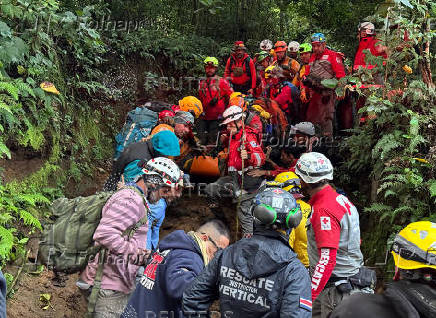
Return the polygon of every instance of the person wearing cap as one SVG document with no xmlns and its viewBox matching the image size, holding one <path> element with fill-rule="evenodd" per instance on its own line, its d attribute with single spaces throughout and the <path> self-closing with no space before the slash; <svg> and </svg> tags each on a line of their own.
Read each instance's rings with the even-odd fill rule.
<svg viewBox="0 0 436 318">
<path fill-rule="evenodd" d="M 302 107 L 302 111 L 305 119 L 307 105 L 310 96 L 308 91 L 301 81 L 304 76 L 311 57 L 312 51 L 312 45 L 309 43 L 302 43 L 299 48 L 300 69 L 296 76 L 294 77 L 293 84 L 300 89 L 300 98 L 303 104 Z"/>
<path fill-rule="evenodd" d="M 266 182 L 265 187 L 279 187 L 284 190 L 289 192 L 294 197 L 302 212 L 302 219 L 298 226 L 291 230 L 289 234 L 289 245 L 295 252 L 298 258 L 307 269 L 309 266 L 309 260 L 307 252 L 307 237 L 306 226 L 308 218 L 311 212 L 311 206 L 303 200 L 304 196 L 301 189 L 301 182 L 299 177 L 292 171 L 287 171 L 279 174 L 275 177 L 274 181 Z"/>
<path fill-rule="evenodd" d="M 150 140 L 137 142 L 133 143 L 126 147 L 117 160 L 113 162 L 112 171 L 105 184 L 103 187 L 103 191 L 114 191 L 117 189 L 117 185 L 120 180 L 126 166 L 133 161 L 138 160 L 146 160 L 161 156 L 169 157 L 170 156 L 176 157 L 180 155 L 180 147 L 179 140 L 175 134 L 175 133 L 169 130 L 164 130 L 155 134 Z"/>
<path fill-rule="evenodd" d="M 222 78 L 217 75 L 218 61 L 215 57 L 207 57 L 204 61 L 204 67 L 206 75 L 206 79 L 201 80 L 199 84 L 199 98 L 203 105 L 203 113 L 200 117 L 197 124 L 197 130 L 200 140 L 203 145 L 212 144 L 216 144 L 217 137 L 219 130 L 219 122 L 225 109 L 228 107 L 230 96 L 233 92 L 229 82 L 224 78 Z"/>
<path fill-rule="evenodd" d="M 316 33 L 311 36 L 312 42 L 312 54 L 308 65 L 306 69 L 305 77 L 302 84 L 310 88 L 310 100 L 306 114 L 306 120 L 320 126 L 322 130 L 323 134 L 330 136 L 333 134 L 333 122 L 335 107 L 335 103 L 337 98 L 334 89 L 325 88 L 321 83 L 322 80 L 335 78 L 339 79 L 345 76 L 345 71 L 342 58 L 340 55 L 326 47 L 326 39 L 323 33 Z"/>
<path fill-rule="evenodd" d="M 238 106 L 231 106 L 223 113 L 223 121 L 220 125 L 225 126 L 225 133 L 221 141 L 223 145 L 228 145 L 228 156 L 226 161 L 228 176 L 222 177 L 215 182 L 208 185 L 205 190 L 210 200 L 212 205 L 216 202 L 223 198 L 222 194 L 231 195 L 240 201 L 239 210 L 237 211 L 242 230 L 242 234 L 247 237 L 252 235 L 253 231 L 253 224 L 250 212 L 250 201 L 263 180 L 258 177 L 253 177 L 247 174 L 248 171 L 261 167 L 265 161 L 265 156 L 261 144 L 261 134 L 246 122 L 246 113 Z M 243 188 L 240 187 L 243 182 Z"/>
<path fill-rule="evenodd" d="M 265 71 L 265 77 L 267 85 L 264 91 L 264 97 L 271 99 L 278 103 L 282 111 L 286 114 L 288 123 L 295 123 L 301 121 L 300 110 L 300 93 L 297 87 L 296 87 L 288 81 L 284 73 L 283 69 L 275 65 L 270 65 Z"/>
<path fill-rule="evenodd" d="M 299 52 L 300 44 L 296 41 L 291 41 L 288 45 L 288 56 L 293 59 L 297 61 L 298 54 Z"/>
<path fill-rule="evenodd" d="M 300 68 L 299 63 L 293 58 L 287 55 L 287 51 L 288 47 L 285 41 L 277 41 L 274 46 L 274 50 L 276 54 L 276 58 L 272 65 L 281 67 L 283 69 L 285 77 L 291 83 L 293 79 L 297 73 Z"/>
<path fill-rule="evenodd" d="M 233 48 L 232 53 L 228 59 L 225 67 L 224 78 L 230 81 L 233 87 L 234 91 L 240 92 L 243 94 L 252 94 L 256 86 L 256 70 L 254 62 L 246 52 L 246 48 L 243 41 L 236 41 Z"/>
<path fill-rule="evenodd" d="M 195 121 L 194 117 L 191 113 L 183 111 L 178 111 L 174 118 L 174 130 L 176 135 L 179 139 L 180 145 L 180 155 L 176 158 L 174 158 L 175 162 L 185 171 L 189 171 L 189 167 L 184 165 L 188 162 L 191 162 L 191 160 L 194 156 L 193 149 L 196 148 L 201 148 L 199 139 L 194 135 L 193 130 Z"/>
<path fill-rule="evenodd" d="M 312 212 L 307 227 L 308 251 L 312 283 L 313 317 L 327 317 L 340 302 L 354 293 L 363 291 L 362 287 L 349 284 L 349 278 L 359 274 L 363 265 L 363 256 L 360 249 L 360 234 L 359 215 L 356 208 L 346 196 L 339 194 L 329 185 L 329 181 L 333 180 L 333 166 L 328 158 L 318 152 L 310 152 L 302 155 L 297 163 L 295 172 L 301 179 L 302 190 L 310 197 L 309 203 L 312 207 Z"/>
<path fill-rule="evenodd" d="M 364 50 L 369 50 L 372 56 L 382 56 L 385 60 L 387 57 L 387 47 L 381 44 L 379 39 L 376 38 L 375 27 L 373 23 L 369 22 L 361 22 L 358 26 L 358 34 L 359 46 L 354 59 L 353 71 L 357 71 L 360 67 L 364 68 L 371 69 L 375 68 L 377 66 L 367 63 Z M 383 84 L 379 82 L 373 84 Z"/>
<path fill-rule="evenodd" d="M 382 294 L 356 294 L 343 301 L 331 314 L 330 318 L 344 318 L 348 317 L 359 318 L 373 317 L 382 318 L 432 318 L 436 316 L 436 223 L 428 221 L 417 221 L 409 224 L 396 235 L 391 251 L 395 264 L 395 274 L 394 281 L 390 283 Z"/>
<path fill-rule="evenodd" d="M 208 266 L 193 282 L 183 295 L 182 305 L 186 317 L 193 317 L 193 314 L 206 313 L 213 302 L 219 298 L 221 316 L 226 317 L 281 317 L 310 318 L 312 307 L 309 273 L 298 259 L 288 244 L 288 237 L 285 232 L 300 224 L 302 216 L 300 208 L 291 194 L 279 188 L 269 188 L 257 194 L 252 203 L 251 208 L 255 225 L 254 236 L 249 239 L 241 239 L 217 254 Z"/>
</svg>

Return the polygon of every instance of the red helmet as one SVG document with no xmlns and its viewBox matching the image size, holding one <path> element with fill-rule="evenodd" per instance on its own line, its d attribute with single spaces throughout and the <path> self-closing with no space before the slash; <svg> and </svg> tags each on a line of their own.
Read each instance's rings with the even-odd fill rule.
<svg viewBox="0 0 436 318">
<path fill-rule="evenodd" d="M 162 120 L 167 117 L 174 117 L 175 115 L 175 113 L 173 111 L 169 110 L 164 110 L 160 112 L 158 116 L 159 120 Z"/>
<path fill-rule="evenodd" d="M 275 43 L 274 50 L 277 54 L 277 52 L 281 52 L 285 51 L 285 53 L 287 49 L 287 45 L 285 41 L 278 41 Z"/>
</svg>

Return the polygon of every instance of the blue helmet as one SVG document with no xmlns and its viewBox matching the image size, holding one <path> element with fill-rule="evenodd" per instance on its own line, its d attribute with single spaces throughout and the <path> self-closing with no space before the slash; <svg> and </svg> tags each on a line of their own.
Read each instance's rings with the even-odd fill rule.
<svg viewBox="0 0 436 318">
<path fill-rule="evenodd" d="M 289 192 L 277 187 L 268 188 L 257 194 L 254 199 L 253 214 L 256 222 L 265 225 L 275 225 L 279 228 L 295 228 L 300 224 L 302 217 L 301 208 L 294 198 Z"/>
<path fill-rule="evenodd" d="M 311 37 L 311 42 L 313 43 L 317 43 L 317 42 L 321 43 L 325 43 L 326 41 L 325 35 L 322 33 L 314 33 Z"/>
</svg>

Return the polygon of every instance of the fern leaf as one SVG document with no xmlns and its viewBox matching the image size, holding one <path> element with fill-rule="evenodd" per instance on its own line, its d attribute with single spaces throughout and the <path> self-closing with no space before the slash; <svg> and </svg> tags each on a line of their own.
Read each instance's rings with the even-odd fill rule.
<svg viewBox="0 0 436 318">
<path fill-rule="evenodd" d="M 29 225 L 33 227 L 35 227 L 41 230 L 42 230 L 42 227 L 38 219 L 33 216 L 32 214 L 25 210 L 20 209 L 19 212 L 20 218 L 23 219 L 24 223 L 24 224 Z"/>
<path fill-rule="evenodd" d="M 13 232 L 11 229 L 7 229 L 2 226 L 0 226 L 0 257 L 4 258 L 5 259 L 9 259 L 9 254 L 13 246 L 14 239 Z"/>
<path fill-rule="evenodd" d="M 16 100 L 18 100 L 18 95 L 19 91 L 17 87 L 13 84 L 8 82 L 0 82 L 0 90 L 6 91 L 7 92 Z"/>
<path fill-rule="evenodd" d="M 379 203 L 374 203 L 369 207 L 364 208 L 365 213 L 366 212 L 379 213 L 387 211 L 389 211 L 393 208 L 390 206 Z"/>
<path fill-rule="evenodd" d="M 408 211 L 413 213 L 414 211 L 414 209 L 412 207 L 408 206 L 404 206 L 397 208 L 392 212 L 391 217 L 391 222 L 392 224 L 395 218 L 398 214 L 401 214 Z"/>
<path fill-rule="evenodd" d="M 41 194 L 20 194 L 17 198 L 16 197 L 17 201 L 23 202 L 32 205 L 30 206 L 35 206 L 37 202 L 38 203 L 45 203 L 49 204 L 51 201 L 43 195 Z"/>
<path fill-rule="evenodd" d="M 9 159 L 11 159 L 11 155 L 10 151 L 6 145 L 0 140 L 0 158 L 2 158 L 4 154 Z"/>
</svg>

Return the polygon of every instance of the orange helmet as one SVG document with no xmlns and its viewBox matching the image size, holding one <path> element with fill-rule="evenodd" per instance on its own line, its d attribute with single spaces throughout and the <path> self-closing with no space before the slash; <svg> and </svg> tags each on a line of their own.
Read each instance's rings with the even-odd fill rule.
<svg viewBox="0 0 436 318">
<path fill-rule="evenodd" d="M 287 45 L 285 41 L 278 41 L 275 43 L 274 50 L 276 53 L 279 52 L 286 52 L 287 48 Z"/>
<path fill-rule="evenodd" d="M 195 118 L 198 118 L 203 112 L 203 107 L 201 101 L 197 98 L 193 96 L 188 96 L 179 101 L 180 110 L 188 112 L 192 112 L 194 114 Z"/>
<path fill-rule="evenodd" d="M 246 102 L 244 98 L 240 96 L 235 96 L 229 100 L 229 107 L 232 106 L 236 106 L 240 107 L 244 112 L 247 108 L 248 102 Z"/>
<path fill-rule="evenodd" d="M 166 130 L 170 130 L 170 131 L 174 132 L 174 128 L 169 125 L 165 124 L 159 124 L 151 131 L 150 135 L 152 136 L 159 132 Z"/>
</svg>

